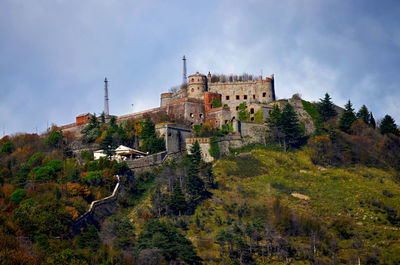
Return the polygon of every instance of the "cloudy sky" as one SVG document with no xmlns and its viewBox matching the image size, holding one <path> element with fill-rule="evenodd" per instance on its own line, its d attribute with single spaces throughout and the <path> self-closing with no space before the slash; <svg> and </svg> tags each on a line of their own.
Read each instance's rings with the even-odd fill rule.
<svg viewBox="0 0 400 265">
<path fill-rule="evenodd" d="M 110 114 L 121 115 L 159 106 L 159 94 L 182 82 L 182 55 L 187 56 L 188 72 L 239 74 L 245 72 L 268 75 L 275 74 L 277 96 L 282 99 L 299 92 L 306 100 L 316 101 L 328 92 L 336 104 L 343 105 L 350 98 L 357 110 L 364 103 L 378 119 L 389 113 L 400 124 L 400 87 L 399 83 L 400 57 L 400 1 L 361 1 L 316 0 L 260 1 L 253 0 L 229 1 L 218 0 L 204 1 L 62 0 L 0 0 L 0 123 L 1 135 L 19 132 L 43 132 L 48 124 L 60 125 L 74 122 L 75 116 L 86 112 L 101 113 L 103 109 L 103 81 L 106 76 L 110 82 Z"/>
</svg>

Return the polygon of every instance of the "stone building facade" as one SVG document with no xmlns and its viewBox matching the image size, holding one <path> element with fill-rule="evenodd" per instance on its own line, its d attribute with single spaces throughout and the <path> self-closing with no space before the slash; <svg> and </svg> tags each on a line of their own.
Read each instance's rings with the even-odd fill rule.
<svg viewBox="0 0 400 265">
<path fill-rule="evenodd" d="M 184 124 L 191 125 L 201 124 L 207 122 L 220 128 L 223 125 L 239 119 L 239 105 L 244 102 L 250 114 L 250 121 L 254 120 L 254 117 L 257 111 L 261 110 L 264 121 L 272 107 L 267 104 L 275 100 L 274 76 L 263 78 L 260 76 L 257 80 L 241 81 L 211 82 L 211 74 L 205 75 L 198 72 L 189 76 L 187 81 L 187 85 L 181 87 L 178 91 L 174 92 L 162 93 L 160 97 L 160 107 L 155 108 L 140 112 L 116 117 L 118 122 L 122 122 L 129 119 L 142 119 L 147 116 L 152 117 L 167 117 L 171 121 L 179 121 Z M 63 126 L 62 129 L 68 131 L 73 131 L 79 134 L 77 128 L 82 129 L 90 119 L 89 113 L 77 116 L 75 123 Z M 213 101 L 219 101 L 220 106 L 215 106 Z"/>
<path fill-rule="evenodd" d="M 239 105 L 244 102 L 250 114 L 250 120 L 254 120 L 254 116 L 257 111 L 261 110 L 263 118 L 266 118 L 270 109 L 269 103 L 275 100 L 274 75 L 263 79 L 261 76 L 256 80 L 243 81 L 221 82 L 211 82 L 211 72 L 206 76 L 198 72 L 188 77 L 188 84 L 175 93 L 165 93 L 161 94 L 160 103 L 160 107 L 166 107 L 166 112 L 172 120 L 178 119 L 182 119 L 193 124 L 200 124 L 206 121 L 219 127 L 233 120 L 238 120 L 239 116 Z M 217 99 L 221 106 L 214 108 L 213 103 Z"/>
</svg>

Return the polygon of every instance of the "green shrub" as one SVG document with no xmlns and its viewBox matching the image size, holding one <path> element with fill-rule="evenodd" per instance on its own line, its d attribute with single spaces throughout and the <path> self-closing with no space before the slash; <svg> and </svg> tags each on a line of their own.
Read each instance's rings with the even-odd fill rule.
<svg viewBox="0 0 400 265">
<path fill-rule="evenodd" d="M 52 160 L 46 165 L 54 169 L 55 172 L 57 172 L 61 171 L 62 167 L 63 167 L 62 162 L 61 160 L 55 159 L 56 160 Z"/>
<path fill-rule="evenodd" d="M 45 167 L 38 167 L 34 168 L 31 172 L 33 174 L 36 181 L 43 182 L 54 180 L 57 177 L 56 172 L 52 167 L 48 166 L 43 166 Z"/>
<path fill-rule="evenodd" d="M 242 121 L 248 121 L 250 118 L 250 114 L 248 110 L 247 109 L 246 102 L 244 102 L 239 105 L 239 120 Z"/>
<path fill-rule="evenodd" d="M 42 162 L 44 158 L 44 154 L 41 152 L 36 152 L 36 153 L 32 155 L 30 159 L 28 161 L 26 165 L 29 169 L 39 166 L 41 166 Z"/>
<path fill-rule="evenodd" d="M 62 137 L 63 139 L 62 132 L 60 131 L 54 131 L 49 134 L 49 136 L 45 139 L 44 143 L 47 145 L 54 147 L 59 147 L 62 143 Z"/>
<path fill-rule="evenodd" d="M 26 195 L 26 191 L 23 189 L 18 189 L 16 190 L 11 194 L 9 199 L 14 203 L 17 204 L 19 204 L 25 196 Z"/>
<path fill-rule="evenodd" d="M 217 108 L 222 106 L 221 102 L 218 98 L 214 98 L 212 103 L 213 107 L 213 108 Z"/>
<path fill-rule="evenodd" d="M 263 122 L 263 118 L 261 109 L 259 109 L 254 115 L 254 121 L 257 123 L 261 123 Z"/>
<path fill-rule="evenodd" d="M 99 172 L 89 172 L 84 178 L 84 180 L 90 184 L 94 185 L 98 185 L 101 182 L 102 178 L 102 177 Z"/>
<path fill-rule="evenodd" d="M 12 153 L 14 149 L 14 145 L 13 142 L 9 141 L 7 142 L 6 142 L 2 145 L 1 152 L 4 154 L 10 154 Z"/>
</svg>

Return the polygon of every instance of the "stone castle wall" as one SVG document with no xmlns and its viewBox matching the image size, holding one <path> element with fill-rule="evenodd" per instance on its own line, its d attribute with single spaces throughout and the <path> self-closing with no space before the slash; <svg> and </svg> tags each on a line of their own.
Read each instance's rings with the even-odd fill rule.
<svg viewBox="0 0 400 265">
<path fill-rule="evenodd" d="M 74 234 L 80 233 L 84 228 L 91 224 L 98 225 L 103 220 L 105 216 L 108 216 L 116 212 L 119 206 L 118 203 L 118 199 L 119 193 L 121 189 L 121 180 L 120 176 L 117 176 L 117 183 L 113 191 L 112 195 L 92 202 L 87 212 L 86 212 L 74 221 L 72 225 L 72 229 Z"/>
<path fill-rule="evenodd" d="M 164 137 L 167 152 L 169 153 L 182 152 L 186 151 L 185 139 L 190 137 L 191 135 L 191 129 L 189 129 L 185 126 L 183 125 L 163 123 L 162 124 L 158 124 L 156 125 L 156 129 L 159 135 L 159 136 Z"/>
<path fill-rule="evenodd" d="M 258 81 L 236 82 L 221 82 L 211 83 L 209 82 L 208 86 L 209 92 L 219 93 L 222 95 L 221 102 L 224 107 L 225 103 L 230 108 L 231 114 L 231 118 L 238 119 L 238 108 L 241 103 L 245 102 L 248 107 L 249 111 L 253 107 L 253 114 L 260 109 L 260 105 L 269 103 L 269 102 L 273 101 L 274 92 L 273 94 L 273 80 L 256 80 Z"/>
</svg>

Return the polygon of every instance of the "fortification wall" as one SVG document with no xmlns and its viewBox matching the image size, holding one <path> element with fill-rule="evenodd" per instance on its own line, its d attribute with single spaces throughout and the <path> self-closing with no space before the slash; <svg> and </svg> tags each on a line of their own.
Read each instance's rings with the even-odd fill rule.
<svg viewBox="0 0 400 265">
<path fill-rule="evenodd" d="M 204 101 L 196 99 L 187 98 L 183 98 L 173 102 L 167 105 L 167 112 L 171 120 L 184 120 L 193 124 L 199 124 L 205 121 L 205 116 Z"/>
<path fill-rule="evenodd" d="M 164 138 L 166 146 L 166 150 L 170 153 L 182 152 L 186 150 L 185 139 L 191 136 L 191 129 L 183 125 L 174 124 L 170 124 L 164 123 L 166 124 L 158 124 L 156 125 L 156 129 L 160 136 Z"/>
<path fill-rule="evenodd" d="M 126 161 L 128 166 L 130 169 L 135 171 L 136 172 L 140 172 L 150 170 L 155 167 L 161 165 L 164 160 L 165 156 L 167 155 L 167 151 L 163 151 L 163 152 L 158 153 L 147 156 L 142 158 L 131 160 Z"/>
<path fill-rule="evenodd" d="M 217 127 L 217 128 L 221 128 L 223 124 L 228 124 L 228 123 L 231 119 L 231 113 L 229 108 L 219 107 L 220 108 L 215 108 L 210 110 L 207 115 L 207 121 L 211 124 Z"/>
<path fill-rule="evenodd" d="M 122 122 L 129 119 L 142 119 L 146 116 L 148 116 L 152 117 L 165 115 L 167 114 L 167 110 L 166 107 L 157 107 L 159 108 L 155 108 L 143 111 L 125 115 L 121 116 L 120 115 L 117 119 L 118 122 Z"/>
<path fill-rule="evenodd" d="M 221 137 L 216 137 L 216 141 L 217 141 L 220 153 L 221 156 L 229 154 L 230 150 L 242 147 L 244 144 L 243 139 L 239 136 L 241 135 L 231 135 L 227 136 Z M 205 138 L 190 138 L 186 139 L 186 147 L 188 151 L 189 155 L 190 153 L 190 149 L 196 141 L 199 143 L 201 152 L 202 154 L 202 159 L 206 162 L 210 162 L 214 161 L 214 158 L 209 154 L 211 138 L 207 137 L 203 137 Z"/>
<path fill-rule="evenodd" d="M 160 107 L 164 107 L 171 103 L 172 102 L 183 98 L 186 97 L 187 92 L 187 88 L 183 88 L 178 91 L 174 93 L 162 93 L 160 97 Z"/>
<path fill-rule="evenodd" d="M 191 154 L 190 150 L 195 142 L 197 141 L 199 144 L 201 152 L 202 158 L 205 162 L 211 162 L 215 159 L 209 154 L 210 144 L 210 138 L 208 137 L 196 137 L 198 138 L 192 137 L 194 138 L 190 138 L 186 139 L 186 147 L 188 154 Z"/>
<path fill-rule="evenodd" d="M 82 135 L 81 133 L 82 129 L 87 125 L 85 124 L 77 125 L 76 123 L 72 123 L 72 124 L 65 125 L 60 127 L 63 132 L 68 132 L 72 133 L 77 137 L 81 137 Z"/>
<path fill-rule="evenodd" d="M 242 137 L 243 143 L 243 145 L 249 145 L 247 144 L 257 143 L 266 144 L 268 135 L 269 133 L 269 128 L 266 124 L 262 124 L 247 122 L 240 122 L 240 132 Z"/>
<path fill-rule="evenodd" d="M 208 87 L 209 92 L 218 93 L 222 94 L 221 102 L 224 107 L 225 103 L 230 108 L 231 112 L 231 118 L 235 117 L 237 120 L 238 116 L 238 108 L 240 103 L 246 102 L 248 107 L 251 107 L 255 109 L 255 113 L 260 107 L 258 106 L 261 104 L 266 104 L 272 101 L 274 96 L 273 89 L 273 80 L 269 79 L 267 80 L 263 80 L 240 82 L 217 82 L 213 83 L 209 82 Z"/>
<path fill-rule="evenodd" d="M 99 200 L 93 201 L 90 206 L 87 212 L 82 215 L 72 223 L 72 229 L 74 234 L 80 233 L 84 228 L 91 224 L 98 225 L 103 220 L 105 216 L 109 216 L 117 211 L 118 207 L 119 207 L 118 203 L 118 199 L 119 193 L 121 189 L 121 178 L 117 174 L 117 183 L 113 191 L 112 195 Z"/>
</svg>

